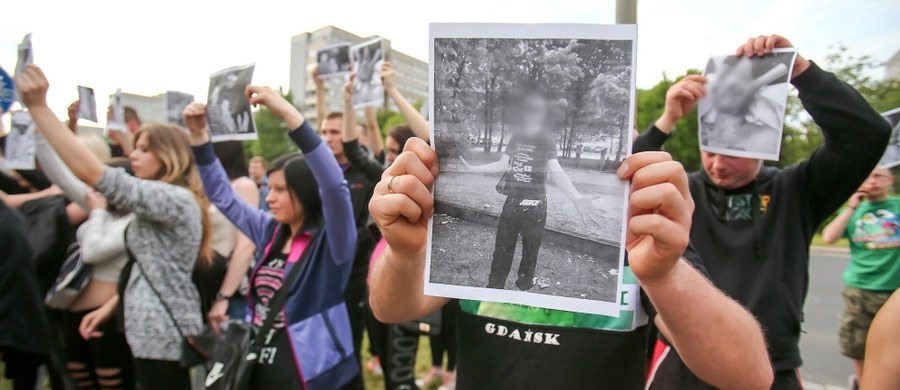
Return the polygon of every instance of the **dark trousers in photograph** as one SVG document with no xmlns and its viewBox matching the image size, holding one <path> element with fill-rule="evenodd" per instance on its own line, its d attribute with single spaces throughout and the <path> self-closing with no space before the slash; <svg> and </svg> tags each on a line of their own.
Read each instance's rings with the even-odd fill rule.
<svg viewBox="0 0 900 390">
<path fill-rule="evenodd" d="M 547 213 L 546 199 L 530 199 L 518 197 L 508 197 L 504 205 L 498 222 L 494 252 L 489 279 L 488 288 L 503 289 L 509 274 L 519 237 L 522 236 L 522 258 L 519 266 L 516 286 L 522 290 L 527 290 L 534 286 L 533 280 L 543 236 Z"/>
</svg>

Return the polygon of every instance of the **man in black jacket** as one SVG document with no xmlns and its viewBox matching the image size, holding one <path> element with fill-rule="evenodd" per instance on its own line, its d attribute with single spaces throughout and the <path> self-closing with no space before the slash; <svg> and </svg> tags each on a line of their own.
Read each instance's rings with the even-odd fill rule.
<svg viewBox="0 0 900 390">
<path fill-rule="evenodd" d="M 886 146 L 891 129 L 884 119 L 853 89 L 813 63 L 798 55 L 793 65 L 792 84 L 798 89 L 801 102 L 822 130 L 826 142 L 807 160 L 783 170 L 763 166 L 762 161 L 701 152 L 703 169 L 690 175 L 690 189 L 696 205 L 691 232 L 691 241 L 701 255 L 713 283 L 749 309 L 763 325 L 775 374 L 773 389 L 801 389 L 797 368 L 802 364 L 798 345 L 803 317 L 802 310 L 808 287 L 809 246 L 817 227 L 855 191 L 876 165 Z M 706 95 L 705 77 L 696 75 L 685 77 L 667 91 L 665 113 L 634 143 L 634 152 L 660 150 L 674 129 L 674 124 L 692 110 L 699 99 Z M 669 350 L 656 363 L 650 389 L 711 388 L 691 373 L 674 350 Z M 736 56 L 763 56 L 775 49 L 793 47 L 787 39 L 773 35 L 752 38 L 738 48 Z"/>
</svg>

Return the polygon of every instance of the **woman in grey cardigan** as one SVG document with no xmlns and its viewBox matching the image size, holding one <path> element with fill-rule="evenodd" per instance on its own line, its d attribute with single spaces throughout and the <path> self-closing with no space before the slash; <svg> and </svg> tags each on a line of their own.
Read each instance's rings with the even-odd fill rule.
<svg viewBox="0 0 900 390">
<path fill-rule="evenodd" d="M 172 125 L 150 124 L 142 126 L 135 135 L 135 150 L 129 155 L 136 178 L 128 175 L 124 170 L 108 168 L 89 152 L 48 108 L 46 101 L 48 82 L 39 67 L 31 64 L 16 80 L 24 103 L 47 140 L 74 174 L 85 183 L 92 186 L 118 208 L 132 211 L 134 219 L 126 233 L 127 246 L 136 258 L 124 294 L 124 317 L 126 338 L 135 358 L 136 383 L 144 390 L 167 389 L 190 389 L 189 372 L 178 364 L 182 343 L 181 334 L 192 335 L 200 333 L 202 325 L 199 297 L 190 277 L 196 262 L 210 260 L 208 201 L 204 194 L 187 136 L 183 130 Z M 171 318 L 167 312 L 166 305 L 171 311 Z"/>
</svg>

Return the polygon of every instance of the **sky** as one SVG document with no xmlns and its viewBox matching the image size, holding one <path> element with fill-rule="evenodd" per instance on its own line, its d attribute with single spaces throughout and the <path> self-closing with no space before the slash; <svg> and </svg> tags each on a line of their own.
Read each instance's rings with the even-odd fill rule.
<svg viewBox="0 0 900 390">
<path fill-rule="evenodd" d="M 16 60 L 16 46 L 27 32 L 33 33 L 34 61 L 43 68 L 51 83 L 48 100 L 54 111 L 64 119 L 67 105 L 77 98 L 77 84 L 95 88 L 99 107 L 106 107 L 108 95 L 120 87 L 124 92 L 153 95 L 173 89 L 194 94 L 199 102 L 205 101 L 210 73 L 234 65 L 256 62 L 255 83 L 275 87 L 288 86 L 290 37 L 332 24 L 362 36 L 378 35 L 391 39 L 393 48 L 421 59 L 428 59 L 428 25 L 432 22 L 561 23 L 615 23 L 615 0 L 456 0 L 446 3 L 435 1 L 282 1 L 267 0 L 245 1 L 221 0 L 213 2 L 187 1 L 28 0 L 7 2 L 0 23 L 0 67 L 12 73 Z M 711 55 L 730 54 L 751 36 L 775 33 L 788 37 L 806 58 L 823 60 L 832 47 L 845 44 L 852 55 L 868 55 L 883 62 L 900 49 L 900 1 L 892 0 L 752 0 L 638 0 L 637 88 L 650 88 L 666 74 L 672 78 L 691 68 L 702 68 Z"/>
</svg>

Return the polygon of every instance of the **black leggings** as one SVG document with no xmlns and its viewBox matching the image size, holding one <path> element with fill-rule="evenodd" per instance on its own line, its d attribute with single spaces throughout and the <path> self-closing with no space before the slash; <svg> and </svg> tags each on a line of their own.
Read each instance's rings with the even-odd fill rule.
<svg viewBox="0 0 900 390">
<path fill-rule="evenodd" d="M 181 367 L 178 361 L 171 361 L 155 360 L 135 358 L 134 363 L 136 377 L 136 381 L 142 390 L 191 390 L 191 383 L 189 370 Z"/>
<path fill-rule="evenodd" d="M 77 312 L 66 312 L 61 313 L 62 326 L 65 343 L 65 350 L 66 368 L 68 375 L 79 389 L 134 389 L 134 371 L 131 353 L 123 334 L 117 330 L 115 321 L 106 321 L 96 330 L 103 333 L 103 337 L 84 340 L 78 332 L 79 326 L 83 318 L 91 311 Z"/>
<path fill-rule="evenodd" d="M 457 331 L 458 319 L 460 308 L 458 300 L 454 299 L 441 308 L 441 327 L 439 335 L 433 335 L 429 336 L 431 349 L 432 363 L 433 367 L 443 367 L 443 357 L 445 350 L 447 354 L 447 371 L 455 371 L 457 348 Z"/>
</svg>

